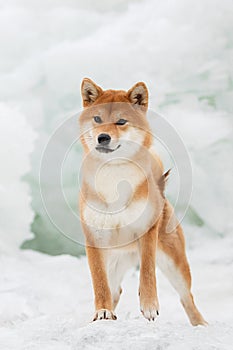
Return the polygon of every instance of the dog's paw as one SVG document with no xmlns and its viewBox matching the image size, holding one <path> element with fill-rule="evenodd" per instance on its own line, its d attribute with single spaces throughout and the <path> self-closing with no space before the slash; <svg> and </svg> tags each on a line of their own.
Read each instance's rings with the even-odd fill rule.
<svg viewBox="0 0 233 350">
<path fill-rule="evenodd" d="M 202 316 L 201 315 L 201 314 L 197 315 L 196 317 L 192 317 L 190 320 L 192 325 L 195 326 L 208 326 L 208 322 L 204 320 Z"/>
<path fill-rule="evenodd" d="M 101 310 L 97 310 L 93 318 L 93 321 L 105 319 L 108 320 L 116 320 L 117 318 L 115 314 L 111 311 L 107 309 L 99 309 Z"/>
<path fill-rule="evenodd" d="M 155 321 L 156 319 L 159 315 L 159 306 L 157 301 L 141 301 L 140 306 L 141 311 L 144 317 L 150 321 Z"/>
</svg>

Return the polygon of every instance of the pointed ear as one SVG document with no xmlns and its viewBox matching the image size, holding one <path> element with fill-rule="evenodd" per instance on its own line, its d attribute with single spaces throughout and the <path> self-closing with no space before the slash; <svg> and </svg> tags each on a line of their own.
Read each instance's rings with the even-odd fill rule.
<svg viewBox="0 0 233 350">
<path fill-rule="evenodd" d="M 84 78 L 81 85 L 81 95 L 82 93 L 83 106 L 86 107 L 90 106 L 98 97 L 101 93 L 102 95 L 103 90 L 90 79 L 88 78 Z"/>
<path fill-rule="evenodd" d="M 147 109 L 148 107 L 148 90 L 144 82 L 138 82 L 129 90 L 128 91 L 128 96 L 131 102 L 131 103 L 143 106 L 144 107 Z"/>
</svg>

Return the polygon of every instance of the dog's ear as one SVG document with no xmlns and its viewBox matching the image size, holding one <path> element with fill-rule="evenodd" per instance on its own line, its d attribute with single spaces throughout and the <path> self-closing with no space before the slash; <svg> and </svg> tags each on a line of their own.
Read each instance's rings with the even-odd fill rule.
<svg viewBox="0 0 233 350">
<path fill-rule="evenodd" d="M 144 82 L 138 82 L 129 90 L 128 91 L 128 97 L 132 104 L 136 104 L 146 108 L 147 110 L 148 106 L 148 90 Z"/>
<path fill-rule="evenodd" d="M 90 79 L 88 78 L 84 78 L 81 85 L 81 91 L 83 103 L 83 106 L 86 107 L 90 106 L 102 93 L 104 91 Z"/>
</svg>

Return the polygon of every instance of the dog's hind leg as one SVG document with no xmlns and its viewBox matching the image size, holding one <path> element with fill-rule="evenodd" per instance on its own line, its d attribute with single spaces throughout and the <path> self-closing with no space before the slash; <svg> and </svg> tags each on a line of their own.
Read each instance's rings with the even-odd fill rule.
<svg viewBox="0 0 233 350">
<path fill-rule="evenodd" d="M 157 261 L 158 265 L 161 270 L 166 276 L 178 293 L 182 304 L 192 325 L 194 326 L 201 325 L 207 325 L 207 323 L 202 316 L 195 305 L 191 291 L 191 275 L 189 265 L 186 257 L 185 250 L 185 244 L 183 235 L 181 227 L 177 225 L 177 227 L 172 233 L 160 232 L 159 237 L 157 257 Z"/>
<path fill-rule="evenodd" d="M 112 299 L 113 309 L 114 311 L 120 299 L 121 293 L 122 295 L 122 289 L 120 285 L 117 290 L 113 291 L 112 292 Z"/>
<path fill-rule="evenodd" d="M 112 251 L 109 255 L 107 265 L 108 263 L 108 279 L 112 297 L 112 301 L 113 309 L 114 311 L 119 301 L 122 291 L 121 284 L 124 276 L 127 270 L 132 267 L 137 265 L 138 261 L 137 251 L 136 253 L 130 253 L 126 251 L 122 252 L 119 248 L 119 250 Z"/>
</svg>

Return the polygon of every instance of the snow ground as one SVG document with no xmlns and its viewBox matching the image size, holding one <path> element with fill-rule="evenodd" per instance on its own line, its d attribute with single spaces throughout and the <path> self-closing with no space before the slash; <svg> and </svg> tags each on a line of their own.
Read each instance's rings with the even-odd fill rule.
<svg viewBox="0 0 233 350">
<path fill-rule="evenodd" d="M 189 324 L 185 314 L 179 302 L 177 294 L 158 270 L 158 289 L 161 311 L 157 322 L 149 322 L 140 314 L 137 295 L 138 285 L 138 271 L 130 270 L 123 283 L 123 293 L 117 309 L 117 321 L 102 321 L 90 322 L 94 309 L 91 282 L 86 257 L 77 258 L 66 255 L 53 257 L 30 251 L 18 251 L 13 254 L 2 253 L 0 259 L 1 264 L 0 289 L 1 300 L 0 327 L 0 350 L 12 350 L 41 349 L 48 350 L 89 349 L 127 349 L 132 346 L 135 350 L 151 347 L 160 350 L 167 349 L 232 350 L 233 336 L 232 293 L 233 289 L 232 270 L 232 250 L 233 240 L 229 238 L 212 240 L 211 244 L 199 236 L 198 245 L 193 249 L 189 249 L 188 253 L 193 275 L 193 290 L 197 304 L 209 323 L 208 327 L 193 327 Z"/>
<path fill-rule="evenodd" d="M 0 125 L 0 156 L 1 160 L 0 189 L 0 350 L 7 350 L 128 349 L 131 345 L 135 349 L 163 349 L 227 350 L 233 348 L 233 307 L 232 252 L 233 245 L 231 217 L 232 213 L 232 165 L 230 155 L 232 151 L 232 46 L 232 2 L 227 0 L 184 1 L 160 1 L 149 0 L 145 2 L 116 0 L 99 2 L 92 0 L 46 1 L 10 0 L 0 1 L 1 35 L 0 40 L 2 52 L 0 64 L 1 84 Z M 39 137 L 33 159 L 40 158 L 46 135 L 69 114 L 76 112 L 80 105 L 79 85 L 83 76 L 89 76 L 105 87 L 128 88 L 137 80 L 146 80 L 151 92 L 151 107 L 157 107 L 176 127 L 184 139 L 192 158 L 194 173 L 194 195 L 192 205 L 206 225 L 186 233 L 188 240 L 188 253 L 193 275 L 193 290 L 198 306 L 210 325 L 206 328 L 190 326 L 174 291 L 158 270 L 158 287 L 161 310 L 157 323 L 150 323 L 141 316 L 138 303 L 138 272 L 130 271 L 124 280 L 122 297 L 117 310 L 118 321 L 101 321 L 90 323 L 93 310 L 93 297 L 89 272 L 85 256 L 79 259 L 66 255 L 54 257 L 30 251 L 21 251 L 17 248 L 26 239 L 30 237 L 29 226 L 34 214 L 30 206 L 30 197 L 27 185 L 19 179 L 32 168 L 36 179 L 38 175 L 37 167 L 29 159 L 35 137 Z M 223 168 L 225 177 L 218 178 Z M 123 8 L 115 11 L 121 2 Z"/>
</svg>

